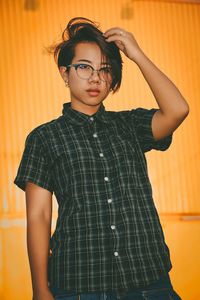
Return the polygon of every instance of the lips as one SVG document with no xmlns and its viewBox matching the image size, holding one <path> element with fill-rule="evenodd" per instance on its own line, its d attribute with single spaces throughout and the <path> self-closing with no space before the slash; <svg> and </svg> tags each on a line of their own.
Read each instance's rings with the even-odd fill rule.
<svg viewBox="0 0 200 300">
<path fill-rule="evenodd" d="M 88 89 L 87 91 L 90 96 L 95 96 L 99 95 L 100 91 L 99 89 Z"/>
</svg>

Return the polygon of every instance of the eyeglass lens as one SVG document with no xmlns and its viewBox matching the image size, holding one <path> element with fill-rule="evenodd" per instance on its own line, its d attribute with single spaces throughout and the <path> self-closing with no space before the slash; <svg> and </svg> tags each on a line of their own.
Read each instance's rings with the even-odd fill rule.
<svg viewBox="0 0 200 300">
<path fill-rule="evenodd" d="M 82 64 L 84 65 L 78 65 L 76 69 L 77 73 L 78 76 L 83 79 L 87 79 L 91 77 L 95 71 L 91 66 Z M 99 76 L 102 81 L 107 81 L 111 76 L 111 68 L 107 67 L 104 67 L 97 71 Z"/>
</svg>

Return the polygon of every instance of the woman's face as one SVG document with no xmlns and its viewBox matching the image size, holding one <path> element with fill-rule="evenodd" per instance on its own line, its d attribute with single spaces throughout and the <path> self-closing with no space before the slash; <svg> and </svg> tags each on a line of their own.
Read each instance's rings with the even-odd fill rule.
<svg viewBox="0 0 200 300">
<path fill-rule="evenodd" d="M 99 77 L 98 72 L 93 72 L 93 75 L 87 79 L 83 79 L 79 77 L 76 71 L 75 67 L 70 67 L 68 72 L 64 72 L 62 75 L 63 79 L 68 81 L 70 92 L 71 100 L 71 104 L 72 108 L 84 113 L 90 115 L 94 114 L 98 109 L 102 101 L 106 98 L 110 91 L 110 87 L 112 82 L 112 77 L 108 74 L 105 82 Z M 96 71 L 103 67 L 109 67 L 110 65 L 106 62 L 106 58 L 102 56 L 101 51 L 99 47 L 96 43 L 88 42 L 82 42 L 76 45 L 75 51 L 75 55 L 71 63 L 72 64 L 86 64 L 92 66 Z M 60 67 L 65 68 L 66 67 Z"/>
</svg>

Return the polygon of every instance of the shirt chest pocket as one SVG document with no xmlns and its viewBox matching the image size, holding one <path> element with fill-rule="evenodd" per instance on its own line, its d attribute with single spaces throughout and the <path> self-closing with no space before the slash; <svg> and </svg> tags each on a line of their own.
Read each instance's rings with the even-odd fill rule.
<svg viewBox="0 0 200 300">
<path fill-rule="evenodd" d="M 91 144 L 91 146 L 85 144 L 80 142 L 80 143 L 71 143 L 60 145 L 54 148 L 52 152 L 52 166 L 54 174 L 55 180 L 57 184 L 60 194 L 70 193 L 76 186 L 82 186 L 82 183 L 91 178 L 94 172 L 99 169 L 100 165 L 99 164 L 98 152 L 91 147 L 95 146 Z"/>
<path fill-rule="evenodd" d="M 113 164 L 121 170 L 121 172 L 131 173 L 136 166 L 137 162 L 136 155 L 136 145 L 134 141 L 133 136 L 127 134 L 125 135 L 115 135 L 110 137 L 111 148 L 113 160 Z"/>
</svg>

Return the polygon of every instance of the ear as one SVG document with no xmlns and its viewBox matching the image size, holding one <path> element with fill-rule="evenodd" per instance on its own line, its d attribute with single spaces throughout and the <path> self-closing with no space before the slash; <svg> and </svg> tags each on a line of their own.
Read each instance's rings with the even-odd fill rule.
<svg viewBox="0 0 200 300">
<path fill-rule="evenodd" d="M 68 75 L 67 68 L 64 66 L 60 66 L 59 69 L 60 74 L 63 79 L 65 82 L 68 81 Z"/>
</svg>

